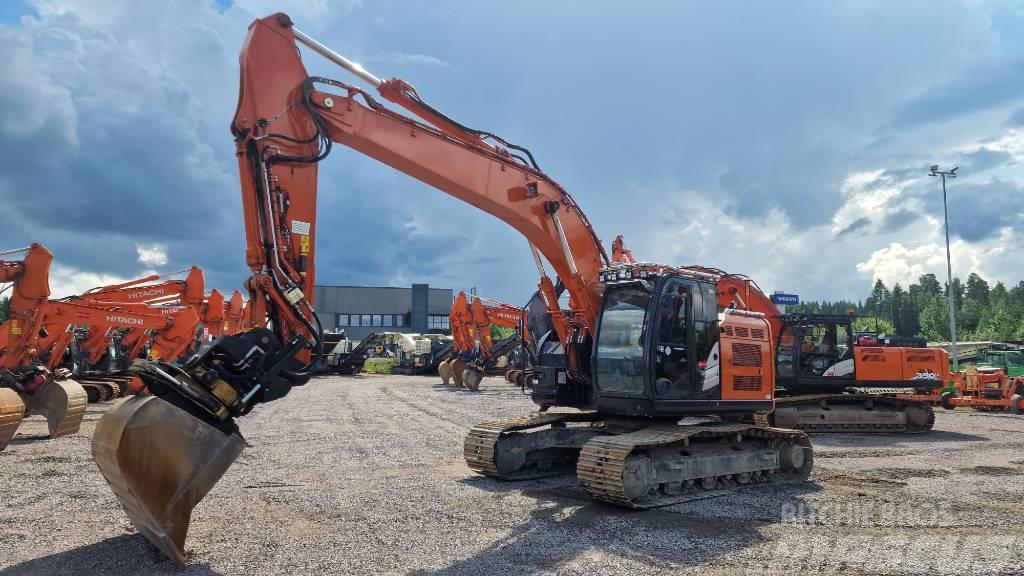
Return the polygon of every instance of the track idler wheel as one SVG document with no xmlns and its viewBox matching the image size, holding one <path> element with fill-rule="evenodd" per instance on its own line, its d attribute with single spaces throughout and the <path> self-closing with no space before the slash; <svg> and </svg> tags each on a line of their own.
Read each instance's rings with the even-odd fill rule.
<svg viewBox="0 0 1024 576">
<path fill-rule="evenodd" d="M 466 388 L 472 391 L 479 391 L 479 386 L 484 376 L 484 374 L 472 368 L 468 368 L 463 371 L 462 379 Z"/>
<path fill-rule="evenodd" d="M 463 374 L 467 367 L 460 359 L 455 359 L 450 362 L 449 367 L 453 381 L 453 384 L 458 387 L 464 387 Z"/>
<path fill-rule="evenodd" d="M 50 379 L 30 395 L 26 395 L 24 399 L 28 415 L 40 415 L 46 418 L 48 427 L 49 438 L 55 438 L 75 434 L 79 431 L 86 408 L 87 402 L 87 395 L 83 387 L 73 380 L 66 380 L 58 381 Z"/>
<path fill-rule="evenodd" d="M 139 395 L 118 400 L 98 423 L 92 442 L 94 460 L 137 530 L 162 552 L 180 564 L 185 564 L 184 546 L 192 510 L 205 496 L 242 452 L 245 443 L 239 432 L 225 433 L 183 410 L 157 397 L 150 395 Z"/>
<path fill-rule="evenodd" d="M 20 396 L 15 390 L 8 388 L 0 388 L 0 451 L 3 451 L 15 434 L 23 418 L 25 410 L 25 405 Z"/>
<path fill-rule="evenodd" d="M 450 366 L 451 359 L 447 359 L 439 363 L 438 368 L 438 372 L 441 378 L 444 385 L 448 385 L 450 382 L 452 376 L 452 372 Z"/>
</svg>

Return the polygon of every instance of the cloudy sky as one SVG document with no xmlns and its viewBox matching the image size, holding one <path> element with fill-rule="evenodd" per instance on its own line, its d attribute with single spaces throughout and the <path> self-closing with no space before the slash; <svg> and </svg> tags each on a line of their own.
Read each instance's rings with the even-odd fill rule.
<svg viewBox="0 0 1024 576">
<path fill-rule="evenodd" d="M 237 94 L 237 53 L 251 20 L 285 10 L 303 30 L 380 76 L 406 78 L 429 102 L 467 124 L 529 147 L 545 170 L 574 194 L 607 244 L 619 233 L 643 260 L 710 265 L 752 276 L 767 290 L 786 290 L 814 299 L 864 297 L 874 278 L 906 284 L 924 272 L 944 273 L 941 190 L 928 165 L 961 166 L 949 188 L 954 273 L 977 271 L 987 278 L 1015 284 L 1024 277 L 1024 5 L 1013 1 L 599 2 L 184 0 L 151 3 L 128 0 L 4 0 L 0 6 L 0 248 L 43 242 L 57 255 L 52 286 L 58 295 L 154 270 L 166 273 L 196 264 L 206 269 L 208 286 L 232 290 L 246 277 L 234 148 L 228 129 Z M 340 147 L 321 165 L 318 283 L 404 285 L 417 281 L 458 289 L 476 286 L 481 293 L 513 302 L 525 301 L 537 278 L 525 241 L 505 224 L 349 150 Z M 310 72 L 353 81 L 314 54 L 304 55 Z"/>
</svg>

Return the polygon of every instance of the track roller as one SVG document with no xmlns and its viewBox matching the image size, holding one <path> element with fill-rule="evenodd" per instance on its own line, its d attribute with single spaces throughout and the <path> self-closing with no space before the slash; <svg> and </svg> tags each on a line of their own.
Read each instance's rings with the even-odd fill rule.
<svg viewBox="0 0 1024 576">
<path fill-rule="evenodd" d="M 860 432 L 881 433 L 904 432 L 926 432 L 934 426 L 934 410 L 926 403 L 878 395 L 850 394 L 832 394 L 785 397 L 777 399 L 774 412 L 768 417 L 772 426 L 802 430 L 809 433 L 822 432 Z"/>
<path fill-rule="evenodd" d="M 592 425 L 602 419 L 594 412 L 573 413 L 542 412 L 525 416 L 478 424 L 471 429 L 464 442 L 464 455 L 467 465 L 471 470 L 489 477 L 504 480 L 520 480 L 550 477 L 574 472 L 580 448 L 590 439 L 605 432 L 601 427 Z"/>
<path fill-rule="evenodd" d="M 577 472 L 581 487 L 597 500 L 628 508 L 650 508 L 684 501 L 702 492 L 727 489 L 746 484 L 784 480 L 804 480 L 809 476 L 813 463 L 813 452 L 808 436 L 801 431 L 727 423 L 711 423 L 699 425 L 662 424 L 623 434 L 596 437 L 585 444 L 580 453 Z"/>
</svg>

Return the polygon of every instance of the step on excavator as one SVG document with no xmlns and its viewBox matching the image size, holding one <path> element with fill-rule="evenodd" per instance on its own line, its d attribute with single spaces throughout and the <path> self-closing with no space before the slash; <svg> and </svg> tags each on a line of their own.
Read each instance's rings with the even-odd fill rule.
<svg viewBox="0 0 1024 576">
<path fill-rule="evenodd" d="M 446 385 L 451 381 L 457 386 L 477 391 L 484 376 L 497 359 L 508 353 L 522 342 L 520 335 L 525 328 L 526 310 L 495 300 L 465 294 L 461 290 L 453 301 L 449 314 L 449 323 L 453 338 L 451 357 L 437 366 L 439 374 Z M 514 329 L 514 334 L 496 343 L 492 340 L 491 325 Z"/>
<path fill-rule="evenodd" d="M 236 422 L 259 404 L 283 398 L 293 387 L 306 384 L 322 347 L 322 332 L 312 304 L 315 269 L 317 167 L 336 143 L 368 156 L 497 217 L 526 237 L 537 262 L 544 326 L 535 325 L 538 362 L 531 373 L 532 397 L 540 412 L 475 427 L 465 439 L 465 457 L 470 468 L 497 478 L 525 478 L 575 470 L 584 489 L 598 500 L 636 509 L 667 504 L 700 492 L 740 485 L 807 479 L 814 455 L 807 435 L 801 431 L 722 421 L 772 411 L 774 390 L 773 333 L 765 314 L 748 310 L 735 297 L 716 298 L 717 275 L 675 267 L 650 265 L 630 270 L 612 267 L 599 238 L 572 196 L 540 169 L 531 152 L 487 132 L 468 128 L 427 104 L 408 83 L 397 79 L 383 81 L 295 28 L 287 15 L 279 13 L 252 23 L 242 49 L 240 97 L 231 128 L 237 148 L 246 236 L 250 331 L 216 339 L 211 346 L 179 367 L 154 361 L 139 373 L 152 393 L 119 400 L 98 423 L 92 446 L 95 461 L 138 531 L 168 556 L 181 563 L 191 511 L 227 470 L 245 446 Z M 335 63 L 376 89 L 376 94 L 411 113 L 408 117 L 383 105 L 368 90 L 333 79 L 309 76 L 300 58 L 299 43 Z M 568 292 L 567 309 L 560 308 L 556 283 Z M 555 281 L 547 274 L 542 258 L 555 270 Z M 678 424 L 686 416 L 702 417 L 692 424 Z"/>
<path fill-rule="evenodd" d="M 198 316 L 189 309 L 179 313 L 172 319 L 160 314 L 140 313 L 131 305 L 111 304 L 49 299 L 48 277 L 53 255 L 40 244 L 34 244 L 27 248 L 2 254 L 25 253 L 21 261 L 0 260 L 0 280 L 12 283 L 9 319 L 0 326 L 0 450 L 4 449 L 15 433 L 24 415 L 40 415 L 46 418 L 50 438 L 78 433 L 88 396 L 80 384 L 69 378 L 70 370 L 48 370 L 47 363 L 58 354 L 52 348 L 67 341 L 66 334 L 75 326 L 153 329 L 161 331 L 154 340 L 154 350 L 161 354 L 175 354 L 188 344 L 198 325 Z"/>
</svg>

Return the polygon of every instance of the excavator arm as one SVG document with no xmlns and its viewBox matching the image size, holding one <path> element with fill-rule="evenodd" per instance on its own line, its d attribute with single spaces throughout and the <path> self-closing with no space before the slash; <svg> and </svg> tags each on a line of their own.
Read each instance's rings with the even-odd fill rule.
<svg viewBox="0 0 1024 576">
<path fill-rule="evenodd" d="M 255 405 L 283 397 L 294 386 L 306 384 L 321 348 L 321 332 L 312 301 L 315 278 L 317 166 L 338 143 L 375 159 L 505 221 L 528 239 L 540 277 L 539 287 L 556 337 L 564 348 L 570 372 L 586 372 L 603 290 L 597 272 L 610 261 L 591 225 L 569 193 L 540 170 L 531 153 L 486 132 L 469 129 L 426 104 L 410 85 L 400 80 L 380 80 L 294 28 L 287 15 L 278 14 L 253 22 L 240 55 L 240 96 L 231 126 L 239 169 L 246 240 L 246 261 L 253 274 L 245 283 L 249 297 L 243 324 L 248 331 L 215 340 L 207 351 L 179 367 L 155 362 L 141 375 L 154 395 L 125 399 L 102 419 L 93 438 L 93 457 L 140 532 L 180 563 L 191 510 L 227 469 L 244 445 L 233 419 L 249 412 Z M 340 81 L 308 75 L 296 46 L 300 42 L 369 83 L 383 99 L 394 102 L 417 117 L 405 116 L 383 106 L 367 91 Z M 560 308 L 556 284 L 569 292 L 568 309 Z M 541 255 L 552 266 L 555 280 L 548 276 Z"/>
</svg>

